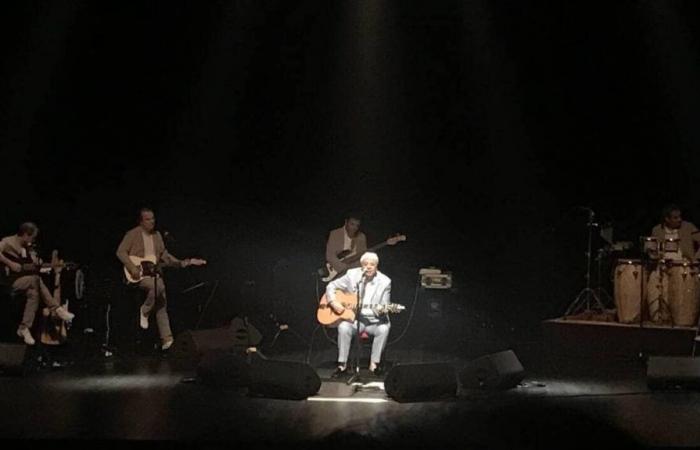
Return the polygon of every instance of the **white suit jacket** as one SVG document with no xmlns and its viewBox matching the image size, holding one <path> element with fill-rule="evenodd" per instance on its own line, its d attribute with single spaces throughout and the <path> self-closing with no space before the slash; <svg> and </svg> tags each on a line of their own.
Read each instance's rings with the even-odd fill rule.
<svg viewBox="0 0 700 450">
<path fill-rule="evenodd" d="M 391 303 L 391 279 L 378 270 L 375 276 L 363 289 L 366 289 L 366 295 L 370 295 L 369 298 L 365 296 L 363 303 L 369 303 L 373 305 L 386 305 Z M 362 277 L 362 268 L 354 268 L 348 270 L 344 275 L 328 283 L 326 287 L 326 295 L 329 302 L 335 300 L 335 290 L 340 289 L 346 292 L 353 293 L 357 293 L 358 285 Z M 367 310 L 362 310 L 362 316 L 367 317 L 372 322 L 376 322 L 377 317 L 374 313 Z M 382 320 L 388 320 L 388 315 L 384 314 L 380 316 Z"/>
</svg>

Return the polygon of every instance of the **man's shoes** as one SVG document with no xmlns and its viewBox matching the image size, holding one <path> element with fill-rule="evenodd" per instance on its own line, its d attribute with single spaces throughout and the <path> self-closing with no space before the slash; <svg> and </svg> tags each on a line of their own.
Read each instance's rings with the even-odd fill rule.
<svg viewBox="0 0 700 450">
<path fill-rule="evenodd" d="M 35 341 L 31 334 L 31 333 L 28 328 L 19 328 L 17 331 L 17 335 L 23 339 L 25 343 L 25 344 L 30 346 L 35 345 Z"/>
<path fill-rule="evenodd" d="M 371 375 L 377 377 L 381 377 L 385 375 L 385 371 L 382 366 L 377 366 L 374 370 L 370 370 Z"/>
<path fill-rule="evenodd" d="M 379 363 L 378 364 L 372 363 L 371 363 L 369 368 L 369 372 L 374 376 L 379 377 L 383 376 L 385 372 L 383 364 Z"/>
<path fill-rule="evenodd" d="M 171 338 L 163 342 L 161 349 L 164 351 L 167 350 L 173 345 L 174 341 L 175 340 Z"/>
<path fill-rule="evenodd" d="M 339 367 L 337 367 L 333 373 L 331 375 L 331 379 L 335 379 L 342 378 L 348 375 L 348 371 L 347 367 L 343 368 Z"/>
<path fill-rule="evenodd" d="M 58 306 L 55 310 L 56 315 L 61 319 L 68 322 L 72 321 L 75 316 L 73 313 L 71 313 L 62 306 Z"/>
<path fill-rule="evenodd" d="M 143 314 L 140 308 L 139 309 L 139 317 L 140 327 L 145 330 L 148 329 L 149 325 L 148 317 L 144 315 Z"/>
</svg>

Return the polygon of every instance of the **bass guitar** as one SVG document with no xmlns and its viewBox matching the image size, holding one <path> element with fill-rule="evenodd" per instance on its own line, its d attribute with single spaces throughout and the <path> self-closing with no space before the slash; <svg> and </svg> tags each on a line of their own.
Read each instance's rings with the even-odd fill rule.
<svg viewBox="0 0 700 450">
<path fill-rule="evenodd" d="M 345 272 L 339 272 L 333 268 L 330 262 L 326 262 L 324 267 L 319 268 L 317 271 L 323 282 L 328 282 Z M 401 234 L 396 234 L 385 241 L 366 250 L 369 252 L 377 250 L 388 245 L 392 246 L 398 243 L 406 240 L 406 236 Z M 344 250 L 336 254 L 340 261 L 348 265 L 359 261 L 362 255 L 360 254 L 351 255 L 352 250 Z"/>
<path fill-rule="evenodd" d="M 328 300 L 326 294 L 321 297 L 317 312 L 317 319 L 320 324 L 329 327 L 337 327 L 343 321 L 347 321 L 354 322 L 356 315 L 358 302 L 356 293 L 348 293 L 339 289 L 335 291 L 335 303 L 341 304 L 345 309 L 342 314 L 337 314 L 328 304 Z M 376 314 L 393 313 L 398 313 L 404 310 L 406 307 L 400 304 L 392 303 L 385 305 L 373 305 L 372 308 Z"/>
</svg>

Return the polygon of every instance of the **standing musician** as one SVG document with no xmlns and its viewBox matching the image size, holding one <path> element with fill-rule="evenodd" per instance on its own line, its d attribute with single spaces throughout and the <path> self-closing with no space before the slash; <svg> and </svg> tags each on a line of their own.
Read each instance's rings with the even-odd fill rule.
<svg viewBox="0 0 700 450">
<path fill-rule="evenodd" d="M 363 254 L 367 249 L 367 243 L 365 234 L 360 231 L 361 220 L 358 213 L 349 213 L 346 217 L 344 225 L 331 231 L 327 240 L 326 247 L 326 261 L 340 274 L 344 273 L 347 269 L 352 268 L 360 267 L 360 263 L 347 264 L 339 259 L 338 255 L 343 252 L 350 251 L 346 256 L 359 255 Z"/>
<path fill-rule="evenodd" d="M 160 232 L 155 230 L 155 214 L 150 208 L 141 208 L 139 212 L 139 224 L 125 234 L 116 252 L 117 257 L 123 264 L 125 269 L 140 289 L 146 292 L 146 298 L 140 308 L 139 317 L 139 324 L 142 329 L 147 329 L 149 325 L 149 316 L 155 307 L 156 320 L 162 344 L 161 348 L 165 350 L 169 349 L 174 341 L 169 321 L 165 288 L 163 280 L 158 274 L 146 275 L 134 261 L 143 260 L 154 262 L 158 266 L 162 265 L 169 267 L 183 268 L 192 265 L 204 265 L 207 261 L 196 259 L 189 259 L 179 260 L 168 252 Z"/>
<path fill-rule="evenodd" d="M 60 305 L 60 299 L 55 299 L 38 274 L 36 267 L 41 265 L 41 261 L 32 247 L 39 233 L 37 225 L 31 222 L 25 222 L 19 226 L 16 235 L 5 237 L 0 241 L 0 261 L 6 267 L 8 280 L 14 292 L 20 292 L 25 295 L 26 301 L 23 316 L 16 334 L 23 339 L 26 345 L 34 345 L 35 341 L 31 334 L 31 330 L 39 303 L 40 297 L 49 309 L 64 321 L 71 321 L 75 316 Z M 28 271 L 26 265 L 34 266 Z"/>
<path fill-rule="evenodd" d="M 336 378 L 347 374 L 347 360 L 353 335 L 356 333 L 357 323 L 359 319 L 359 333 L 366 331 L 369 335 L 374 336 L 369 367 L 370 372 L 379 375 L 377 368 L 381 361 L 382 354 L 387 341 L 390 329 L 390 322 L 387 314 L 377 314 L 371 307 L 377 305 L 390 305 L 391 279 L 378 270 L 379 259 L 376 253 L 366 252 L 360 258 L 361 268 L 353 268 L 348 270 L 345 275 L 330 282 L 326 287 L 326 294 L 329 306 L 339 315 L 346 309 L 336 301 L 335 290 L 339 289 L 346 292 L 356 293 L 359 287 L 362 298 L 358 300 L 359 313 L 355 322 L 343 321 L 338 325 L 338 349 L 337 368 L 331 377 Z"/>
</svg>

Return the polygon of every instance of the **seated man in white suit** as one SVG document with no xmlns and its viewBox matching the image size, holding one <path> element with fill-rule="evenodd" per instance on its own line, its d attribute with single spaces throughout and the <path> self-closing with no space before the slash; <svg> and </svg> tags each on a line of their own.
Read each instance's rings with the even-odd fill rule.
<svg viewBox="0 0 700 450">
<path fill-rule="evenodd" d="M 372 373 L 376 373 L 377 367 L 380 363 L 383 351 L 387 341 L 390 329 L 390 323 L 388 315 L 375 313 L 373 306 L 390 304 L 391 279 L 378 270 L 379 259 L 375 253 L 365 252 L 360 259 L 361 267 L 350 269 L 341 277 L 327 284 L 326 293 L 330 307 L 338 314 L 343 314 L 344 306 L 335 301 L 335 291 L 339 289 L 346 292 L 357 293 L 359 288 L 360 298 L 358 302 L 361 306 L 357 315 L 360 333 L 366 332 L 373 337 L 373 341 L 369 369 Z M 347 360 L 353 337 L 357 329 L 357 319 L 355 322 L 343 321 L 338 327 L 338 366 L 332 376 L 336 378 L 347 373 Z"/>
</svg>

